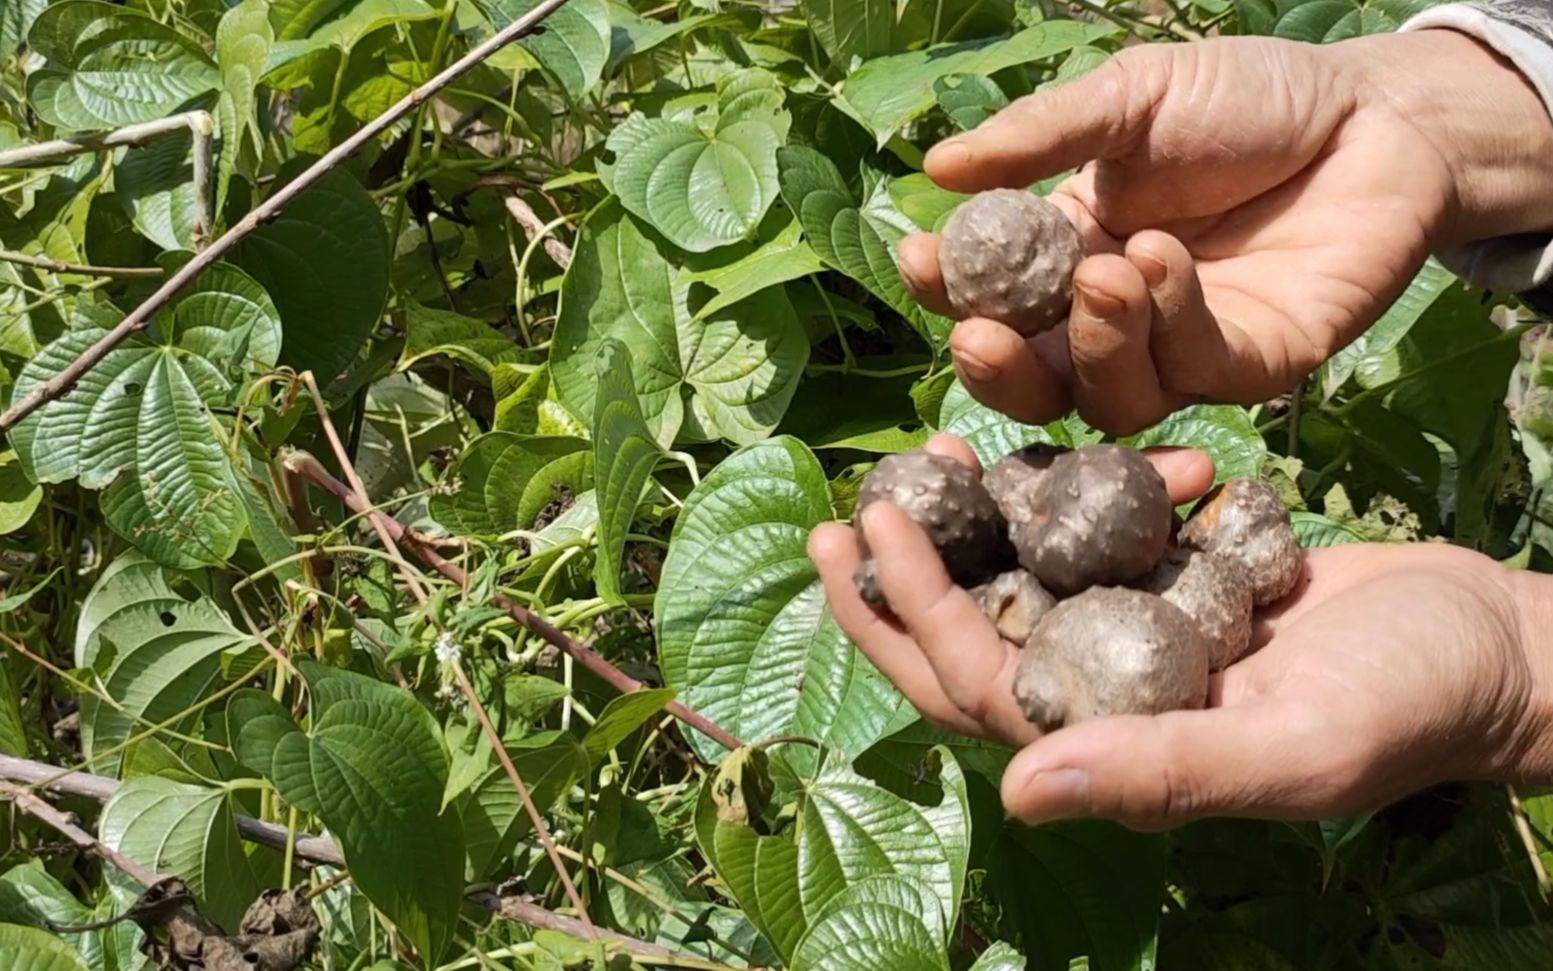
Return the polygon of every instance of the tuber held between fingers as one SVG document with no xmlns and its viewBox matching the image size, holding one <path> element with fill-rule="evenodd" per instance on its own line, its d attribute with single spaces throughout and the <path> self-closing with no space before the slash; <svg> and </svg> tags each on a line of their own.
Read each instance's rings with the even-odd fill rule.
<svg viewBox="0 0 1553 971">
<path fill-rule="evenodd" d="M 1017 644 L 1024 645 L 1038 620 L 1058 602 L 1027 570 L 1019 569 L 1003 573 L 970 591 L 984 614 L 994 625 L 1002 637 Z"/>
<path fill-rule="evenodd" d="M 1179 539 L 1181 546 L 1217 554 L 1238 562 L 1246 572 L 1255 606 L 1264 606 L 1282 599 L 1292 591 L 1301 574 L 1303 561 L 1302 550 L 1294 533 L 1288 511 L 1271 484 L 1258 478 L 1238 478 L 1225 481 L 1207 494 L 1181 528 Z"/>
<path fill-rule="evenodd" d="M 922 527 L 937 550 L 952 581 L 963 587 L 973 587 L 997 574 L 1009 561 L 1005 522 L 974 469 L 954 459 L 920 450 L 885 456 L 862 481 L 854 510 L 859 514 L 871 503 L 883 500 L 894 504 Z M 862 531 L 857 532 L 858 544 L 863 560 L 853 575 L 861 598 L 877 608 L 885 603 Z"/>
<path fill-rule="evenodd" d="M 1027 337 L 1054 327 L 1068 316 L 1072 299 L 1072 276 L 1084 253 L 1079 234 L 1067 217 L 1051 202 L 1026 190 L 997 189 L 979 193 L 959 206 L 943 227 L 939 249 L 940 266 L 950 304 L 961 317 L 984 317 L 1004 323 Z"/>
<path fill-rule="evenodd" d="M 1172 506 L 1164 480 L 1141 451 L 1120 445 L 1094 444 L 1055 456 L 1044 474 L 1033 479 L 1033 485 L 1005 497 L 1002 503 L 1020 564 L 1057 596 L 1069 596 L 1094 585 L 1120 585 L 1137 579 L 1155 566 L 1167 548 L 1171 529 Z"/>
<path fill-rule="evenodd" d="M 1190 549 L 1169 550 L 1158 565 L 1138 582 L 1138 588 L 1157 595 L 1184 611 L 1200 628 L 1208 644 L 1210 670 L 1220 670 L 1239 659 L 1249 647 L 1253 606 L 1251 588 L 1240 564 L 1219 555 Z"/>
<path fill-rule="evenodd" d="M 1124 714 L 1152 714 L 1204 707 L 1208 695 L 1209 653 L 1204 634 L 1186 613 L 1157 595 L 1134 589 L 1096 586 L 1057 604 L 1040 619 L 1021 652 L 1014 680 L 1014 696 L 1028 719 L 1046 733 L 1094 717 Z"/>
</svg>

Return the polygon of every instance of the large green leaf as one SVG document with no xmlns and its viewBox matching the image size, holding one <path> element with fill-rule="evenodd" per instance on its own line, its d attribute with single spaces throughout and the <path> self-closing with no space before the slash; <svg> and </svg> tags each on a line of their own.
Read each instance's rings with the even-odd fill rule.
<svg viewBox="0 0 1553 971">
<path fill-rule="evenodd" d="M 766 289 L 819 272 L 825 267 L 812 249 L 801 237 L 801 227 L 790 214 L 773 209 L 770 216 L 777 217 L 778 227 L 766 238 L 767 226 L 762 226 L 760 245 L 731 260 L 724 258 L 725 250 L 714 254 L 707 267 L 699 268 L 689 265 L 681 271 L 681 280 L 686 283 L 706 285 L 717 293 L 696 310 L 692 322 L 699 321 Z"/>
<path fill-rule="evenodd" d="M 1026 959 L 1005 942 L 999 941 L 981 953 L 970 971 L 1024 971 L 1027 967 Z"/>
<path fill-rule="evenodd" d="M 85 488 L 112 487 L 103 499 L 107 520 L 127 539 L 166 565 L 182 568 L 221 562 L 232 553 L 247 521 L 242 506 L 231 486 L 229 461 L 211 408 L 229 406 L 248 374 L 274 365 L 281 320 L 264 289 L 235 267 L 219 263 L 190 284 L 171 308 L 159 314 L 150 333 L 140 331 L 116 347 L 68 393 L 38 409 L 11 432 L 11 440 L 31 479 L 44 484 L 78 479 Z M 23 368 L 12 394 L 19 397 L 64 368 L 103 335 L 97 327 L 83 323 L 47 346 Z"/>
<path fill-rule="evenodd" d="M 41 502 L 43 493 L 42 487 L 29 480 L 14 450 L 0 451 L 0 535 L 12 533 L 26 525 Z"/>
<path fill-rule="evenodd" d="M 584 739 L 584 748 L 591 763 L 596 763 L 627 738 L 675 697 L 675 690 L 667 688 L 637 690 L 612 699 L 600 713 L 595 724 L 590 727 Z"/>
<path fill-rule="evenodd" d="M 690 439 L 723 438 L 741 445 L 762 439 L 777 425 L 788 407 L 810 352 L 806 335 L 784 293 L 767 290 L 694 320 L 688 281 L 676 281 L 677 269 L 665 259 L 645 230 L 613 202 L 589 217 L 562 285 L 560 313 L 554 336 L 551 372 L 558 399 L 578 418 L 592 420 L 599 387 L 594 363 L 601 343 L 611 338 L 621 341 L 629 352 L 638 400 L 645 421 L 659 444 L 669 445 L 683 430 Z"/>
<path fill-rule="evenodd" d="M 344 369 L 378 321 L 387 295 L 390 254 L 388 235 L 374 201 L 353 175 L 344 170 L 335 170 L 298 196 L 276 219 L 255 231 L 237 249 L 233 258 L 269 292 L 285 326 L 280 363 L 311 370 L 325 383 Z"/>
<path fill-rule="evenodd" d="M 612 339 L 601 343 L 596 362 L 598 393 L 592 429 L 593 456 L 599 512 L 597 552 L 594 575 L 599 595 L 607 600 L 622 602 L 619 583 L 628 533 L 643 491 L 662 452 L 643 419 L 634 389 L 632 364 L 625 345 Z"/>
<path fill-rule="evenodd" d="M 1364 35 L 1394 31 L 1409 18 L 1435 4 L 1438 0 L 1322 0 L 1293 4 L 1285 2 L 1276 5 L 1286 10 L 1275 22 L 1272 32 L 1275 36 L 1310 43 L 1330 43 Z"/>
<path fill-rule="evenodd" d="M 72 946 L 49 932 L 34 928 L 10 924 L 0 924 L 0 966 L 10 971 L 86 971 Z"/>
<path fill-rule="evenodd" d="M 895 261 L 895 247 L 903 237 L 917 228 L 890 203 L 887 179 L 875 179 L 861 207 L 832 161 L 820 152 L 804 146 L 788 146 L 779 152 L 781 190 L 785 202 L 797 216 L 809 244 L 822 261 L 856 280 L 908 320 L 931 343 L 938 347 L 947 339 L 950 321 L 922 309 L 908 293 Z"/>
<path fill-rule="evenodd" d="M 739 450 L 707 475 L 686 501 L 674 529 L 655 601 L 660 661 L 666 683 L 680 691 L 680 700 L 749 741 L 794 734 L 820 740 L 853 757 L 878 739 L 905 701 L 848 641 L 831 618 L 814 568 L 806 553 L 807 536 L 814 527 L 833 518 L 827 482 L 818 461 L 802 442 L 785 436 Z M 706 757 L 720 748 L 696 732 L 692 743 Z"/>
<path fill-rule="evenodd" d="M 578 101 L 598 82 L 610 54 L 611 36 L 608 9 L 604 0 L 572 0 L 545 18 L 543 31 L 523 38 L 518 42 L 559 81 L 570 100 Z M 537 7 L 540 0 L 493 0 L 490 6 L 494 26 L 499 30 Z"/>
<path fill-rule="evenodd" d="M 46 65 L 28 75 L 27 89 L 29 104 L 47 123 L 72 132 L 111 128 L 158 119 L 217 87 L 220 80 L 216 67 L 194 40 L 138 10 L 97 0 L 67 0 L 48 6 L 33 23 L 27 37 L 32 50 L 46 59 Z"/>
<path fill-rule="evenodd" d="M 235 932 L 245 909 L 253 901 L 260 888 L 237 831 L 231 795 L 224 790 L 189 785 L 154 776 L 143 776 L 126 781 L 106 804 L 98 826 L 102 842 L 156 872 L 182 877 L 198 900 L 203 913 L 229 932 Z"/>
<path fill-rule="evenodd" d="M 194 249 L 193 232 L 197 201 L 192 179 L 192 136 L 186 132 L 161 138 L 147 145 L 128 149 L 115 171 L 115 192 L 138 231 L 164 250 L 190 250 Z"/>
<path fill-rule="evenodd" d="M 223 13 L 216 32 L 216 59 L 221 75 L 221 87 L 216 106 L 220 143 L 218 160 L 217 208 L 225 200 L 232 175 L 245 148 L 257 155 L 262 152 L 264 135 L 257 116 L 258 86 L 275 39 L 268 17 L 270 6 L 265 0 L 243 0 Z"/>
<path fill-rule="evenodd" d="M 430 512 L 439 523 L 464 535 L 494 535 L 528 527 L 542 508 L 559 496 L 558 489 L 565 488 L 575 495 L 592 486 L 593 454 L 588 441 L 571 437 L 528 436 L 498 431 L 486 433 L 473 440 L 460 455 L 455 471 L 457 490 L 437 492 L 430 500 Z"/>
<path fill-rule="evenodd" d="M 811 29 L 832 61 L 844 72 L 849 68 L 854 58 L 866 59 L 890 52 L 894 38 L 896 3 L 891 0 L 803 0 L 802 5 Z"/>
<path fill-rule="evenodd" d="M 871 971 L 885 967 L 895 971 L 949 971 L 941 927 L 930 910 L 925 918 L 920 885 L 909 879 L 892 873 L 869 877 L 846 885 L 842 891 L 830 899 L 816 917 L 797 946 L 790 965 L 793 971 Z"/>
<path fill-rule="evenodd" d="M 1432 258 L 1426 263 L 1403 293 L 1381 317 L 1355 340 L 1328 359 L 1319 371 L 1322 398 L 1326 401 L 1338 392 L 1363 361 L 1372 358 L 1379 358 L 1391 353 L 1421 316 L 1457 281 L 1454 275 Z"/>
<path fill-rule="evenodd" d="M 1154 967 L 1157 925 L 1164 892 L 1165 843 L 1162 837 L 1134 832 L 1109 822 L 1084 820 L 1049 824 L 1033 828 L 1010 822 L 989 855 L 988 882 L 1011 928 L 1020 934 L 1031 971 L 1066 971 L 1075 958 L 1086 958 L 1096 971 L 1146 971 Z"/>
<path fill-rule="evenodd" d="M 0 58 L 9 58 L 17 54 L 24 44 L 31 25 L 47 5 L 47 0 L 6 0 L 0 7 Z"/>
<path fill-rule="evenodd" d="M 949 117 L 956 127 L 963 131 L 975 128 L 992 115 L 1008 105 L 1008 98 L 996 83 L 983 74 L 947 75 L 934 80 L 934 93 L 939 106 Z"/>
<path fill-rule="evenodd" d="M 814 778 L 800 783 L 798 825 L 782 835 L 761 835 L 747 820 L 732 818 L 725 798 L 729 767 L 739 765 L 746 794 L 761 764 L 745 751 L 733 755 L 703 786 L 696 816 L 697 842 L 725 885 L 759 929 L 793 966 L 815 967 L 824 957 L 819 948 L 846 944 L 849 933 L 899 960 L 920 957 L 925 943 L 941 956 L 945 933 L 955 922 L 968 863 L 970 812 L 963 773 L 948 751 L 940 749 L 939 803 L 923 805 L 894 794 L 856 773 L 830 749 Z M 842 967 L 896 966 L 888 963 L 848 965 Z M 811 944 L 805 938 L 810 932 L 821 936 Z"/>
<path fill-rule="evenodd" d="M 1235 405 L 1193 405 L 1171 414 L 1157 424 L 1123 441 L 1139 448 L 1149 446 L 1189 446 L 1206 452 L 1214 460 L 1217 480 L 1237 477 L 1253 477 L 1259 474 L 1263 457 L 1267 451 L 1265 441 L 1254 425 L 1247 410 Z"/>
<path fill-rule="evenodd" d="M 73 925 L 89 924 L 117 916 L 123 912 L 132 898 L 129 892 L 111 884 L 98 900 L 95 908 L 87 907 L 45 870 L 41 861 L 36 859 L 12 867 L 0 876 L 0 924 L 25 924 L 31 926 L 46 926 L 45 922 Z M 68 943 L 90 971 L 120 971 L 134 967 L 141 957 L 136 947 L 142 935 L 134 922 L 124 921 L 109 926 L 72 934 L 55 934 L 55 940 Z"/>
<path fill-rule="evenodd" d="M 219 675 L 223 656 L 232 657 L 253 647 L 254 639 L 239 632 L 227 617 L 208 597 L 187 598 L 172 587 L 170 574 L 138 553 L 125 553 L 109 565 L 83 601 L 77 629 L 76 665 L 93 671 L 112 704 L 89 695 L 83 697 L 81 725 L 83 751 L 99 756 L 125 741 L 132 733 L 173 718 L 199 700 Z M 112 755 L 94 764 L 101 771 L 111 771 L 120 758 Z"/>
<path fill-rule="evenodd" d="M 1055 18 L 1009 36 L 945 45 L 870 59 L 845 79 L 837 105 L 871 131 L 881 149 L 901 128 L 934 106 L 936 102 L 934 83 L 940 78 L 955 74 L 990 75 L 1011 66 L 1044 60 L 1116 34 L 1116 27 Z"/>
<path fill-rule="evenodd" d="M 441 810 L 449 763 L 436 722 L 412 695 L 366 676 L 298 660 L 312 697 L 310 728 L 305 734 L 291 721 L 290 713 L 262 691 L 245 690 L 235 695 L 227 708 L 228 733 L 239 761 L 273 781 L 283 799 L 320 818 L 340 844 L 356 886 L 405 933 L 430 964 L 440 956 L 455 931 L 463 888 L 464 834 L 458 814 Z"/>
<path fill-rule="evenodd" d="M 757 68 L 727 76 L 719 83 L 717 105 L 687 116 L 650 118 L 635 112 L 610 133 L 605 147 L 616 156 L 613 165 L 599 167 L 626 208 L 683 250 L 702 252 L 750 237 L 778 193 L 777 152 L 785 140 L 791 116 L 782 108 L 785 92 L 774 76 Z"/>
<path fill-rule="evenodd" d="M 482 321 L 453 312 L 411 303 L 406 308 L 406 334 L 398 365 L 402 369 L 428 357 L 441 355 L 451 358 L 489 378 L 496 365 L 521 360 L 524 350 L 512 340 Z"/>
<path fill-rule="evenodd" d="M 497 765 L 485 771 L 460 804 L 465 837 L 470 879 L 483 880 L 498 871 L 511 855 L 517 841 L 530 834 L 532 823 L 503 766 Z M 559 731 L 549 731 L 506 743 L 507 750 L 535 805 L 541 813 L 547 812 L 589 771 L 588 753 L 573 735 Z"/>
<path fill-rule="evenodd" d="M 1071 445 L 1075 444 L 1060 421 L 1043 426 L 1034 426 L 1022 424 L 977 402 L 959 381 L 955 380 L 944 395 L 936 424 L 937 430 L 963 438 L 976 454 L 985 468 L 1002 457 L 1026 445 L 1038 442 L 1052 444 Z"/>
</svg>

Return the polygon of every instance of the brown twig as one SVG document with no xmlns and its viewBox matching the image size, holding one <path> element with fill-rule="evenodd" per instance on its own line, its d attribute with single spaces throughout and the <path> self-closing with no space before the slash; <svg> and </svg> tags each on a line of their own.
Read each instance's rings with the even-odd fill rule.
<svg viewBox="0 0 1553 971">
<path fill-rule="evenodd" d="M 9 250 L 0 249 L 0 261 L 33 267 L 60 274 L 86 275 L 122 279 L 161 278 L 165 271 L 156 267 L 113 267 L 73 263 Z"/>
<path fill-rule="evenodd" d="M 415 573 L 400 553 L 393 537 L 383 525 L 385 519 L 371 503 L 364 484 L 356 470 L 330 418 L 327 406 L 312 372 L 308 371 L 300 375 L 313 401 L 325 436 L 353 492 L 371 513 L 368 517 L 372 527 L 403 577 L 417 603 L 424 604 L 429 600 L 428 595 Z"/>
<path fill-rule="evenodd" d="M 42 164 L 52 164 L 80 154 L 125 146 L 142 146 L 165 136 L 187 131 L 197 135 L 202 131 L 208 135 L 213 129 L 213 121 L 208 112 L 200 110 L 175 115 L 147 122 L 128 125 L 108 132 L 82 135 L 14 147 L 0 152 L 0 169 L 25 168 Z"/>
<path fill-rule="evenodd" d="M 19 809 L 47 824 L 90 854 L 101 857 L 144 886 L 151 887 L 162 879 L 159 875 L 108 846 L 76 824 L 70 816 L 28 790 L 7 781 L 0 781 L 0 796 L 10 801 Z"/>
<path fill-rule="evenodd" d="M 80 772 L 63 772 L 59 767 L 0 754 L 0 779 L 32 784 L 46 780 L 49 790 L 105 802 L 118 790 L 120 783 L 113 779 Z M 540 929 L 551 930 L 586 939 L 591 936 L 583 922 L 513 896 L 503 896 L 485 889 L 468 893 L 467 899 L 491 912 L 494 916 Z M 343 855 L 332 839 L 310 835 L 297 835 L 293 853 L 298 860 L 341 868 L 345 866 Z M 284 850 L 289 832 L 285 828 L 237 814 L 237 830 L 244 840 Z M 652 957 L 696 959 L 662 946 L 608 930 L 598 936 L 604 943 L 615 943 L 635 954 Z M 66 824 L 73 825 L 64 814 L 24 788 L 0 781 L 0 793 L 17 800 L 18 806 L 31 813 L 27 800 L 40 804 Z M 76 826 L 74 833 L 59 829 L 77 845 L 95 854 L 100 849 L 118 856 Z M 159 879 L 148 871 L 139 876 L 129 869 L 124 872 L 145 883 L 141 875 Z M 130 867 L 139 867 L 132 861 L 126 860 Z"/>
<path fill-rule="evenodd" d="M 355 513 L 377 516 L 392 535 L 436 571 L 463 588 L 469 578 L 463 569 L 445 559 L 413 532 L 357 499 L 349 487 L 335 479 L 307 451 L 293 450 L 283 458 L 283 464 L 297 474 L 338 497 Z M 624 694 L 643 688 L 642 683 L 626 674 L 600 655 L 573 639 L 541 617 L 510 598 L 498 593 L 490 600 L 520 624 L 550 644 L 572 656 L 591 672 Z M 726 729 L 677 701 L 671 701 L 665 708 L 671 714 L 729 749 L 740 748 L 743 743 Z"/>
<path fill-rule="evenodd" d="M 531 244 L 542 237 L 542 246 L 555 264 L 563 270 L 571 264 L 572 252 L 569 246 L 549 232 L 546 224 L 520 196 L 513 192 L 509 192 L 504 195 L 504 205 L 508 212 L 518 224 Z"/>
<path fill-rule="evenodd" d="M 177 271 L 118 324 L 52 378 L 42 382 L 0 414 L 0 434 L 8 431 L 37 408 L 67 393 L 90 370 L 133 333 L 144 326 L 187 285 L 265 223 L 274 219 L 288 204 L 387 129 L 480 62 L 532 30 L 568 0 L 543 0 L 535 7 L 414 90 L 319 159 L 249 213 Z"/>
</svg>

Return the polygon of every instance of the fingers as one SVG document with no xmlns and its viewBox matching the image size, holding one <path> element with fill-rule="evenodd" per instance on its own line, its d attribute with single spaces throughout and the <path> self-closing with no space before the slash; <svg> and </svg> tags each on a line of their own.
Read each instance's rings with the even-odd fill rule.
<svg viewBox="0 0 1553 971">
<path fill-rule="evenodd" d="M 1018 656 L 1016 647 L 1004 641 L 985 617 L 970 593 L 952 582 L 928 536 L 904 512 L 889 503 L 871 503 L 862 513 L 862 526 L 878 572 L 879 584 L 892 610 L 914 640 L 934 672 L 945 695 L 961 713 L 996 736 L 1017 743 L 1033 739 L 1039 733 L 1022 715 L 1012 695 L 1012 676 Z"/>
<path fill-rule="evenodd" d="M 1146 135 L 1155 109 L 1167 87 L 1169 56 L 1145 48 L 1124 52 L 1079 78 L 1017 100 L 973 130 L 938 143 L 926 155 L 923 168 L 936 183 L 952 191 L 971 192 L 1000 187 L 1021 187 L 1096 159 L 1123 155 Z"/>
<path fill-rule="evenodd" d="M 1150 353 L 1152 306 L 1149 289 L 1140 270 L 1127 259 L 1116 255 L 1098 255 L 1083 260 L 1073 275 L 1073 303 L 1068 322 L 1068 341 L 1073 370 L 1073 395 L 1079 415 L 1096 428 L 1118 435 L 1132 434 L 1153 424 L 1186 401 L 1165 391 Z"/>
<path fill-rule="evenodd" d="M 962 714 L 943 692 L 937 676 L 915 641 L 860 598 L 853 580 L 853 572 L 860 561 L 853 529 L 838 523 L 826 523 L 813 530 L 808 541 L 808 553 L 818 570 L 832 615 L 844 633 L 925 718 L 962 732 L 976 734 L 977 726 Z"/>
<path fill-rule="evenodd" d="M 1238 328 L 1224 326 L 1207 305 L 1192 255 L 1175 236 L 1156 230 L 1146 230 L 1131 237 L 1126 244 L 1126 260 L 1137 267 L 1148 289 L 1153 306 L 1149 350 L 1163 386 L 1175 395 L 1224 397 L 1262 368 L 1237 366 L 1230 336 L 1241 338 Z"/>
<path fill-rule="evenodd" d="M 952 458 L 968 466 L 979 474 L 982 470 L 979 460 L 967 442 L 959 437 L 944 433 L 940 433 L 931 437 L 923 446 L 924 451 Z"/>
<path fill-rule="evenodd" d="M 938 236 L 930 233 L 917 233 L 902 238 L 897 249 L 897 263 L 904 283 L 913 299 L 931 312 L 948 317 L 956 316 L 947 296 L 938 258 Z"/>
<path fill-rule="evenodd" d="M 1038 352 L 1035 345 L 1004 324 L 985 318 L 970 318 L 959 323 L 951 333 L 949 347 L 957 376 L 976 400 L 988 407 L 1026 424 L 1042 424 L 1063 416 L 1071 407 L 1069 384 Z"/>
<path fill-rule="evenodd" d="M 1290 760 L 1290 752 L 1317 753 L 1334 749 L 1333 739 L 1319 738 L 1319 719 L 1287 706 L 1266 703 L 1144 716 L 1117 716 L 1081 722 L 1040 739 L 1015 755 L 1002 779 L 1002 799 L 1008 812 L 1030 825 L 1061 818 L 1095 817 L 1116 820 L 1139 830 L 1166 829 L 1208 816 L 1314 818 L 1333 794 L 1319 778 L 1318 760 Z"/>
<path fill-rule="evenodd" d="M 1202 451 L 1188 447 L 1160 446 L 1143 449 L 1144 454 L 1153 464 L 1165 482 L 1172 504 L 1178 505 L 1195 500 L 1207 492 L 1214 482 L 1215 468 L 1211 457 Z"/>
</svg>

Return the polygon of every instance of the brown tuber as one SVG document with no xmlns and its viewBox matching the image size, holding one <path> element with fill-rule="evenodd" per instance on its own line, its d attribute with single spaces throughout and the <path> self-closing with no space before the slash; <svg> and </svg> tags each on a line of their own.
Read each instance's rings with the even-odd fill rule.
<svg viewBox="0 0 1553 971">
<path fill-rule="evenodd" d="M 960 317 L 984 317 L 1004 323 L 1027 337 L 1054 327 L 1067 317 L 1071 306 L 1073 274 L 1084 253 L 1079 234 L 1067 217 L 1051 202 L 1026 190 L 997 189 L 979 193 L 959 206 L 944 225 L 939 246 L 939 261 L 949 301 Z"/>
<path fill-rule="evenodd" d="M 854 508 L 857 515 L 869 504 L 882 500 L 895 504 L 921 527 L 939 553 L 952 580 L 962 587 L 972 587 L 995 575 L 1008 561 L 1005 522 L 974 469 L 952 458 L 922 451 L 915 451 L 885 456 L 863 480 Z M 858 531 L 858 544 L 863 560 L 853 576 L 863 600 L 875 606 L 885 605 L 862 531 Z"/>
<path fill-rule="evenodd" d="M 1034 478 L 1030 489 L 1002 502 L 1019 562 L 1048 589 L 1060 596 L 1072 595 L 1094 585 L 1117 585 L 1133 581 L 1152 569 L 1166 550 L 1171 530 L 1172 506 L 1164 480 L 1141 451 L 1119 445 L 1095 444 L 1055 456 L 1044 474 Z"/>
<path fill-rule="evenodd" d="M 1180 609 L 1194 620 L 1206 638 L 1211 670 L 1220 670 L 1239 659 L 1249 647 L 1253 606 L 1250 586 L 1239 564 L 1218 555 L 1189 549 L 1169 550 L 1158 565 L 1137 584 L 1140 589 L 1157 595 Z"/>
<path fill-rule="evenodd" d="M 1038 492 L 1038 486 L 1056 458 L 1073 450 L 1065 446 L 1043 443 L 1035 443 L 1023 447 L 1001 458 L 988 469 L 983 477 L 983 483 L 1012 529 L 1027 525 L 1033 513 L 1033 501 Z"/>
<path fill-rule="evenodd" d="M 970 591 L 984 614 L 994 625 L 1002 637 L 1020 645 L 1024 643 L 1041 617 L 1055 605 L 1056 600 L 1027 570 L 1019 569 L 1002 573 L 990 581 Z"/>
<path fill-rule="evenodd" d="M 1059 603 L 1043 616 L 1022 650 L 1015 675 L 1014 694 L 1026 717 L 1046 732 L 1095 717 L 1125 714 L 1150 714 L 1203 707 L 1207 698 L 1209 674 L 1208 647 L 1201 631 L 1186 613 L 1156 595 L 1128 588 L 1094 587 Z"/>
<path fill-rule="evenodd" d="M 1282 599 L 1293 590 L 1302 570 L 1302 552 L 1292 527 L 1287 509 L 1272 486 L 1261 478 L 1239 478 L 1226 481 L 1205 496 L 1181 529 L 1179 539 L 1181 546 L 1216 554 L 1238 562 L 1246 574 L 1255 606 L 1264 606 Z"/>
</svg>

